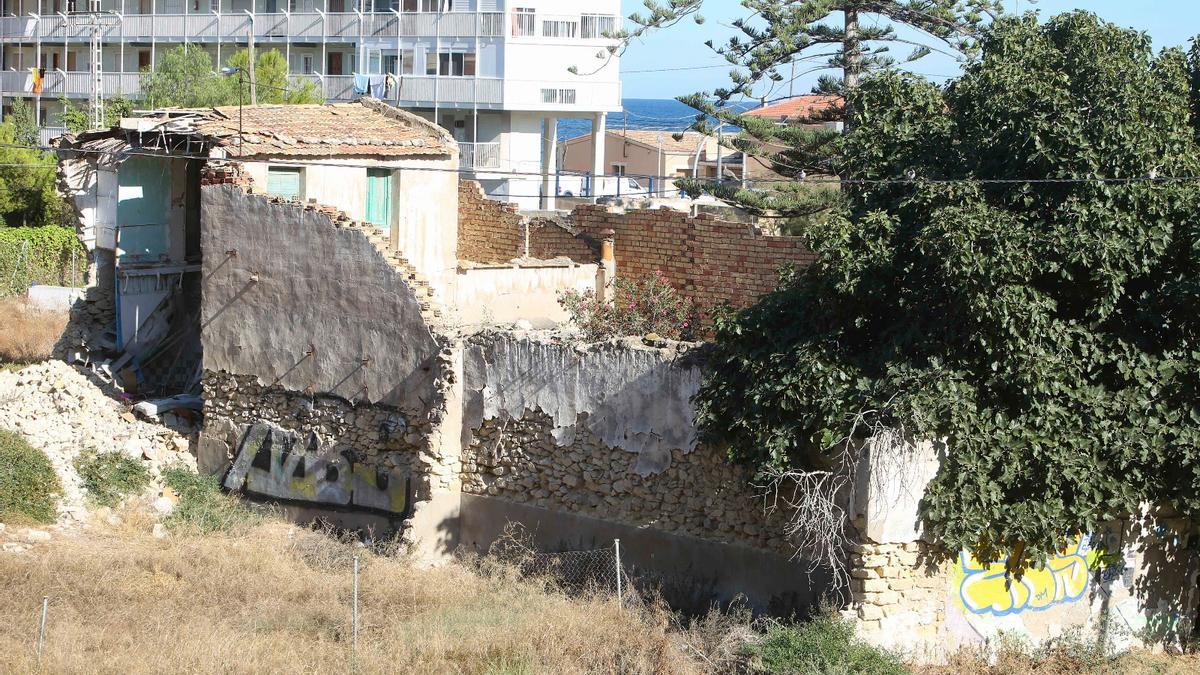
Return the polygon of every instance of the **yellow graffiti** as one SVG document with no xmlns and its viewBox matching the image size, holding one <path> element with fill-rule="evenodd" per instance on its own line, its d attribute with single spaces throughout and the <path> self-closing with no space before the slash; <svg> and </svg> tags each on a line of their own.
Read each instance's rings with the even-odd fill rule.
<svg viewBox="0 0 1200 675">
<path fill-rule="evenodd" d="M 1078 539 L 1059 555 L 1048 560 L 1045 566 L 1039 569 L 1029 569 L 1020 580 L 1005 577 L 1006 561 L 996 561 L 985 564 L 976 560 L 965 551 L 961 553 L 955 572 L 959 600 L 963 608 L 970 613 L 1000 616 L 1031 610 L 1036 611 L 1079 600 L 1086 594 L 1090 579 L 1089 571 L 1098 556 Z"/>
</svg>

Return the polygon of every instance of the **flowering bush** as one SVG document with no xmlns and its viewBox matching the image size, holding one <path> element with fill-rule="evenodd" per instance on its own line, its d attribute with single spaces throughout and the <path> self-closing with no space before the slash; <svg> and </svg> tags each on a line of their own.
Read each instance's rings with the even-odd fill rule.
<svg viewBox="0 0 1200 675">
<path fill-rule="evenodd" d="M 692 300 L 682 296 L 668 284 L 662 272 L 657 270 L 652 276 L 640 282 L 620 276 L 612 282 L 612 302 L 606 302 L 593 292 L 566 291 L 560 294 L 559 303 L 566 309 L 573 323 L 580 328 L 586 341 L 594 341 L 623 336 L 655 334 L 665 338 L 686 340 L 693 339 L 697 333 L 699 314 Z"/>
</svg>

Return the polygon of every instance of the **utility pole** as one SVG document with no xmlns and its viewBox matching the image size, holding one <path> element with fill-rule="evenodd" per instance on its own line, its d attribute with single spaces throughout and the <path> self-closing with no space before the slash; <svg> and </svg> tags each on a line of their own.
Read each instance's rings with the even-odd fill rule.
<svg viewBox="0 0 1200 675">
<path fill-rule="evenodd" d="M 257 105 L 255 67 L 254 19 L 251 17 L 250 27 L 248 30 L 248 60 L 246 74 L 249 81 L 249 91 L 250 105 Z"/>
</svg>

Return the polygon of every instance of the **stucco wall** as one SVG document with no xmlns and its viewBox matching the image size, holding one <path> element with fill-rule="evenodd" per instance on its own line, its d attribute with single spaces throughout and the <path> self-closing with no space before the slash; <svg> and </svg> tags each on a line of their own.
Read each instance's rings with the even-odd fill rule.
<svg viewBox="0 0 1200 675">
<path fill-rule="evenodd" d="M 231 185 L 213 185 L 202 188 L 202 245 L 204 252 L 202 334 L 205 370 L 255 376 L 259 382 L 293 390 L 327 393 L 348 399 L 378 402 L 410 410 L 421 409 L 433 398 L 435 383 L 431 371 L 439 346 L 424 321 L 416 296 L 361 231 L 336 227 L 327 215 L 288 204 L 273 204 L 264 196 L 248 195 Z"/>
<path fill-rule="evenodd" d="M 519 320 L 528 320 L 536 327 L 547 327 L 567 321 L 569 317 L 558 301 L 560 293 L 567 290 L 596 291 L 598 264 L 538 264 L 529 262 L 518 265 L 473 267 L 460 269 L 457 281 L 453 317 L 459 324 L 467 326 L 482 325 L 510 324 Z"/>
</svg>

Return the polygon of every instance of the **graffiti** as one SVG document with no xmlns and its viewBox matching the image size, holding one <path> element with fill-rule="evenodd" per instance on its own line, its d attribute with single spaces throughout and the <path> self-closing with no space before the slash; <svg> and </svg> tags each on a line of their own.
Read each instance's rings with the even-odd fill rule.
<svg viewBox="0 0 1200 675">
<path fill-rule="evenodd" d="M 225 480 L 225 486 L 229 489 L 275 498 L 340 506 L 379 510 L 398 514 L 406 512 L 409 485 L 407 477 L 395 470 L 389 471 L 353 462 L 348 453 L 322 449 L 320 439 L 312 432 L 306 438 L 264 423 L 250 425 L 243 435 L 236 458 Z"/>
<path fill-rule="evenodd" d="M 956 584 L 962 606 L 970 613 L 980 615 L 1004 616 L 1027 611 L 1042 611 L 1058 605 L 1075 602 L 1086 595 L 1090 581 L 1089 569 L 1096 556 L 1082 540 L 1077 540 L 1060 554 L 1048 560 L 1044 568 L 1028 570 L 1020 580 L 1006 578 L 1004 560 L 983 564 L 964 551 L 960 555 L 956 573 Z"/>
</svg>

